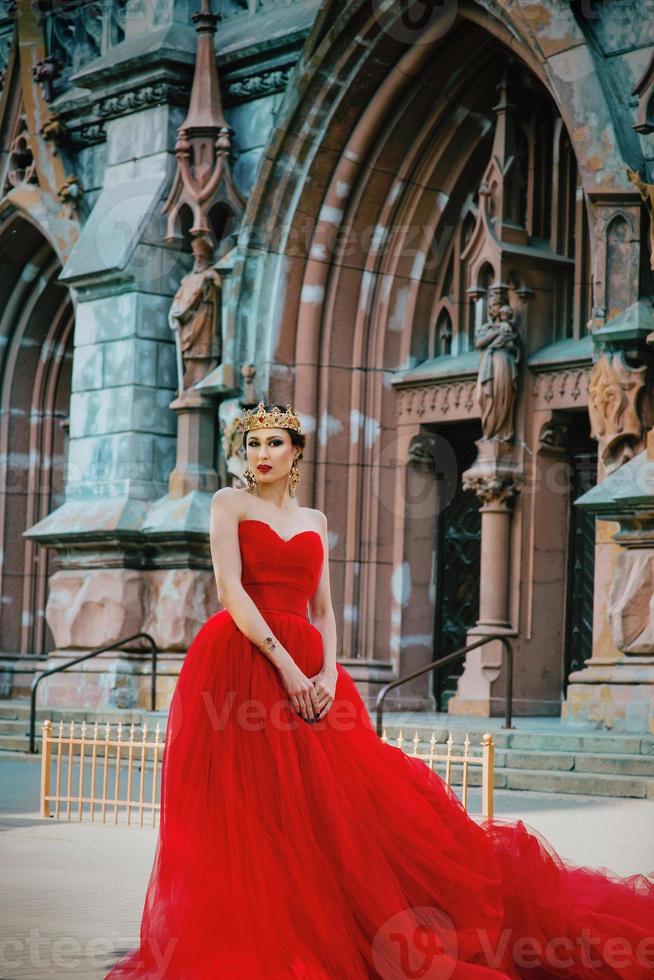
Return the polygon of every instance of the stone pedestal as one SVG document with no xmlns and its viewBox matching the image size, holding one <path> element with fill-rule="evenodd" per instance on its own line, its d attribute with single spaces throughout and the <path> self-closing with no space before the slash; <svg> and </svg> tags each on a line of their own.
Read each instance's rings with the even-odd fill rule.
<svg viewBox="0 0 654 980">
<path fill-rule="evenodd" d="M 519 489 L 521 474 L 515 446 L 511 443 L 495 439 L 482 439 L 477 442 L 478 456 L 472 467 L 463 473 L 463 487 L 474 490 L 482 502 L 480 593 L 480 609 L 478 623 L 467 634 L 467 641 L 471 643 L 483 636 L 489 636 L 489 642 L 467 654 L 463 673 L 458 682 L 456 695 L 448 700 L 448 712 L 456 715 L 501 716 L 505 709 L 503 659 L 502 643 L 492 640 L 493 636 L 511 634 L 509 602 L 510 575 L 511 501 Z"/>
<path fill-rule="evenodd" d="M 649 431 L 646 451 L 641 453 L 576 501 L 577 505 L 589 509 L 600 517 L 616 521 L 615 543 L 622 545 L 605 598 L 607 626 L 615 655 L 601 646 L 581 670 L 570 675 L 570 683 L 562 710 L 562 717 L 569 720 L 584 720 L 618 732 L 654 733 L 654 434 Z"/>
<path fill-rule="evenodd" d="M 57 644 L 42 669 L 48 669 L 138 632 L 148 632 L 152 637 L 158 649 L 157 708 L 167 708 L 185 654 L 199 628 L 217 608 L 213 573 L 209 570 L 182 568 L 146 570 L 117 568 L 60 570 L 52 576 L 45 616 Z M 151 671 L 152 661 L 149 647 L 136 640 L 125 650 L 108 651 L 47 679 L 39 687 L 39 704 L 51 706 L 150 708 Z"/>
<path fill-rule="evenodd" d="M 511 634 L 509 595 L 511 556 L 511 502 L 519 488 L 522 477 L 514 444 L 496 439 L 480 439 L 477 443 L 478 455 L 473 465 L 463 475 L 463 485 L 477 494 L 481 501 L 481 566 L 478 622 L 467 634 L 467 642 L 473 643 L 482 636 L 489 636 L 489 642 L 467 654 L 463 673 L 459 679 L 456 694 L 447 702 L 448 713 L 457 715 L 496 716 L 504 714 L 503 646 L 491 637 Z"/>
<path fill-rule="evenodd" d="M 216 445 L 217 415 L 215 399 L 191 389 L 172 401 L 169 406 L 177 415 L 177 454 L 176 465 L 170 476 L 169 485 L 169 497 L 180 498 L 193 491 L 212 493 L 218 489 L 217 472 L 212 464 Z"/>
</svg>

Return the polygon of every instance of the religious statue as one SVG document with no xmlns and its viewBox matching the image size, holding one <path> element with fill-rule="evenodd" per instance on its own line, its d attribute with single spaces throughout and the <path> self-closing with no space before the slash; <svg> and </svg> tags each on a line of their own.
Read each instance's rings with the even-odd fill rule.
<svg viewBox="0 0 654 980">
<path fill-rule="evenodd" d="M 193 270 L 184 276 L 174 297 L 169 313 L 169 326 L 175 331 L 178 359 L 178 378 L 180 394 L 200 381 L 217 365 L 221 356 L 220 301 L 221 279 L 216 269 L 211 265 L 212 253 L 211 245 L 205 236 L 193 237 L 192 248 L 194 259 Z"/>
<path fill-rule="evenodd" d="M 476 397 L 481 415 L 483 438 L 507 442 L 513 439 L 513 413 L 516 397 L 519 351 L 516 332 L 513 322 L 513 311 L 510 305 L 502 303 L 498 290 L 492 290 L 488 305 L 489 320 L 478 327 L 475 333 L 475 347 L 482 351 L 476 387 Z"/>
<path fill-rule="evenodd" d="M 646 183 L 640 176 L 639 172 L 627 167 L 627 174 L 629 179 L 638 189 L 649 213 L 649 233 L 650 255 L 650 267 L 654 272 L 654 185 Z"/>
</svg>

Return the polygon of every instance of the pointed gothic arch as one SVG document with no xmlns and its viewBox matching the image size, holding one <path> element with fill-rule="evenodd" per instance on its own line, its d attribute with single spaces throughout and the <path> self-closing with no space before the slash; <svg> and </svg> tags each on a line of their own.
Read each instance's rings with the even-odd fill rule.
<svg viewBox="0 0 654 980">
<path fill-rule="evenodd" d="M 4 559 L 0 568 L 0 586 L 5 613 L 0 620 L 0 649 L 5 675 L 6 693 L 27 693 L 36 660 L 54 645 L 44 617 L 51 560 L 49 552 L 22 536 L 22 532 L 47 514 L 63 500 L 68 434 L 73 348 L 74 310 L 68 290 L 56 282 L 62 262 L 40 229 L 16 208 L 5 207 L 0 218 L 0 259 L 4 270 L 0 290 L 0 453 L 5 464 L 0 468 L 0 539 Z"/>
</svg>

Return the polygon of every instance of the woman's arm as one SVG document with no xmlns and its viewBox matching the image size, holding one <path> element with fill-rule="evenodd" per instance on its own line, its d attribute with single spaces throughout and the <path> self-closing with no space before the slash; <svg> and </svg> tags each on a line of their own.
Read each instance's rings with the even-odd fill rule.
<svg viewBox="0 0 654 980">
<path fill-rule="evenodd" d="M 324 557 L 321 576 L 316 592 L 309 602 L 310 621 L 321 632 L 323 641 L 323 672 L 336 675 L 336 663 L 337 633 L 335 617 L 332 604 L 329 570 L 329 552 L 327 519 L 322 512 L 316 511 L 320 520 L 320 531 L 323 544 Z"/>
</svg>

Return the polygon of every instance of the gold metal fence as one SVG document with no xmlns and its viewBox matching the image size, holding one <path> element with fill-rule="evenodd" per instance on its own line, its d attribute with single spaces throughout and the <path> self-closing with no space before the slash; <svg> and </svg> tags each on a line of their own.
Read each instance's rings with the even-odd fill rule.
<svg viewBox="0 0 654 980">
<path fill-rule="evenodd" d="M 143 826 L 147 814 L 153 827 L 161 806 L 158 800 L 161 764 L 164 746 L 159 721 L 149 737 L 147 722 L 139 729 L 133 723 L 123 732 L 123 723 L 102 723 L 105 732 L 100 732 L 100 723 L 69 722 L 67 734 L 62 720 L 54 734 L 51 720 L 45 720 L 42 728 L 41 816 L 81 821 L 84 815 L 93 822 L 112 818 L 115 824 L 119 824 L 119 815 L 123 816 L 127 825 L 131 824 L 133 815 L 137 816 L 139 825 Z"/>
<path fill-rule="evenodd" d="M 55 733 L 51 720 L 44 720 L 42 731 L 41 816 L 81 821 L 85 817 L 92 821 L 119 823 L 119 815 L 130 826 L 134 813 L 143 827 L 146 815 L 154 828 L 160 810 L 159 795 L 162 756 L 165 743 L 157 721 L 153 734 L 149 736 L 147 722 L 141 726 L 106 723 L 59 722 Z M 456 753 L 452 731 L 445 743 L 445 751 L 436 751 L 440 744 L 433 730 L 428 741 L 416 730 L 412 739 L 406 739 L 401 729 L 393 741 L 383 732 L 382 741 L 394 745 L 413 757 L 421 759 L 440 775 L 437 765 L 444 764 L 444 782 L 453 786 L 453 770 L 461 771 L 462 803 L 467 810 L 470 769 L 481 768 L 481 815 L 485 818 L 493 816 L 494 764 L 494 738 L 487 732 L 481 738 L 481 754 L 473 754 L 469 733 L 465 735 L 461 754 Z"/>
<path fill-rule="evenodd" d="M 471 751 L 471 741 L 467 731 L 463 744 L 457 748 L 463 750 L 462 754 L 455 754 L 454 749 L 455 744 L 452 731 L 444 744 L 446 751 L 437 752 L 437 747 L 441 744 L 437 741 L 436 732 L 432 731 L 429 741 L 416 730 L 412 739 L 406 739 L 401 728 L 397 737 L 391 742 L 384 728 L 382 739 L 386 743 L 393 744 L 411 756 L 421 759 L 439 775 L 438 764 L 444 764 L 445 772 L 442 777 L 448 786 L 453 786 L 453 769 L 460 770 L 461 782 L 461 800 L 464 807 L 468 810 L 468 791 L 470 783 L 470 770 L 481 767 L 481 817 L 492 818 L 494 814 L 494 755 L 495 745 L 493 737 L 490 733 L 484 733 L 480 742 L 481 754 L 474 755 Z M 420 746 L 426 744 L 427 748 L 421 751 Z"/>
</svg>

